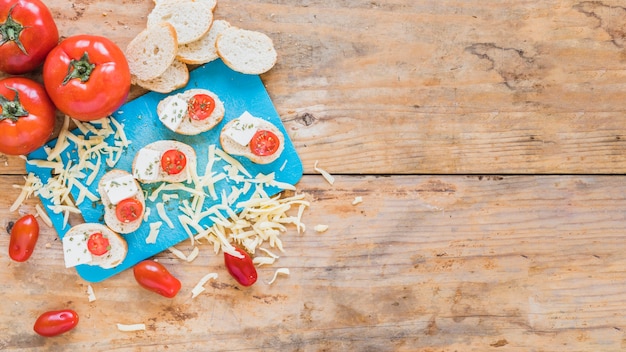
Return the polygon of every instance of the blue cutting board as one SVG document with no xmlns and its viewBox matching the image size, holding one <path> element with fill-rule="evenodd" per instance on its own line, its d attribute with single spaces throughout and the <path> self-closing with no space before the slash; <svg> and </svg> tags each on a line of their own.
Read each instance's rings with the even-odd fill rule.
<svg viewBox="0 0 626 352">
<path fill-rule="evenodd" d="M 294 185 L 302 178 L 303 170 L 301 161 L 259 76 L 242 74 L 231 70 L 220 59 L 201 66 L 190 72 L 190 78 L 187 86 L 168 94 L 175 94 L 190 88 L 204 88 L 212 91 L 220 97 L 225 107 L 225 116 L 221 123 L 210 131 L 194 136 L 180 135 L 169 130 L 159 121 L 156 112 L 157 105 L 167 94 L 151 92 L 123 105 L 113 116 L 116 120 L 124 125 L 124 130 L 131 143 L 115 167 L 130 172 L 134 156 L 145 145 L 158 140 L 174 139 L 193 146 L 198 156 L 198 174 L 203 175 L 207 163 L 209 146 L 213 144 L 219 149 L 219 134 L 224 124 L 247 111 L 253 115 L 268 120 L 278 127 L 285 134 L 285 148 L 279 159 L 270 164 L 262 165 L 255 164 L 243 157 L 233 156 L 253 175 L 274 173 L 277 181 Z M 173 199 L 166 203 L 165 210 L 176 227 L 172 229 L 163 222 L 155 244 L 146 244 L 145 240 L 149 233 L 149 222 L 160 221 L 155 204 L 147 199 L 146 207 L 151 209 L 151 214 L 138 230 L 124 236 L 127 241 L 129 249 L 126 259 L 117 267 L 108 269 L 87 265 L 80 265 L 75 268 L 80 276 L 89 282 L 99 282 L 135 265 L 135 264 L 185 240 L 189 240 L 189 236 L 177 219 L 181 213 L 178 209 L 179 202 L 186 197 L 182 194 L 179 200 Z M 85 222 L 103 222 L 104 209 L 100 202 L 94 203 L 86 199 L 79 207 Z M 49 200 L 40 197 L 43 204 L 61 240 L 69 229 L 69 225 L 64 226 L 63 214 L 56 214 L 48 210 Z M 210 196 L 206 196 L 205 209 L 221 201 L 221 189 L 230 190 L 232 185 L 240 185 L 229 179 L 225 179 L 216 183 L 217 201 Z M 26 170 L 35 174 L 45 183 L 50 177 L 51 169 L 40 167 L 27 163 Z M 43 147 L 28 155 L 28 160 L 45 159 L 47 155 Z M 96 179 L 88 189 L 97 196 L 97 185 L 100 178 L 107 170 L 103 166 Z M 61 154 L 65 165 L 73 160 L 78 160 L 77 156 L 72 154 L 70 146 L 70 152 Z M 264 188 L 269 195 L 274 195 L 284 190 L 274 186 Z M 249 199 L 253 193 L 253 189 L 239 197 L 239 201 Z M 221 170 L 226 162 L 220 161 L 214 165 L 212 170 Z M 152 190 L 159 184 L 142 185 L 144 190 Z M 211 219 L 204 219 L 201 225 L 207 227 L 212 225 Z M 74 188 L 72 194 L 76 200 L 79 193 L 78 189 Z M 52 148 L 56 143 L 56 139 L 47 144 Z M 204 250 L 212 250 L 212 246 L 206 246 Z M 74 134 L 81 135 L 81 131 L 75 130 Z M 59 263 L 59 268 L 65 268 L 64 264 Z M 233 208 L 235 212 L 241 211 Z"/>
</svg>

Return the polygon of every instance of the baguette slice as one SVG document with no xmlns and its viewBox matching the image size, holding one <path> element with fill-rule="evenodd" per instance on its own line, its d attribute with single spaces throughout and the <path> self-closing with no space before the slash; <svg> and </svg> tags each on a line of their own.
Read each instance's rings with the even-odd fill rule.
<svg viewBox="0 0 626 352">
<path fill-rule="evenodd" d="M 219 57 L 217 53 L 216 44 L 217 37 L 226 29 L 230 27 L 229 21 L 221 20 L 214 20 L 208 32 L 199 39 L 190 43 L 179 45 L 177 59 L 188 64 L 202 64 L 213 61 Z"/>
<path fill-rule="evenodd" d="M 186 64 L 178 60 L 174 60 L 170 66 L 158 77 L 150 80 L 141 80 L 133 76 L 133 83 L 149 90 L 161 93 L 168 93 L 185 86 L 189 80 L 189 71 Z"/>
<path fill-rule="evenodd" d="M 178 150 L 184 153 L 186 158 L 186 168 L 177 174 L 170 175 L 163 171 L 160 164 L 160 156 L 158 164 L 148 165 L 150 169 L 157 173 L 155 179 L 148 179 L 141 177 L 142 174 L 138 168 L 144 166 L 139 159 L 141 155 L 141 150 L 136 154 L 132 168 L 134 177 L 140 182 L 145 184 L 165 181 L 166 182 L 174 183 L 185 182 L 191 178 L 191 174 L 195 172 L 195 168 L 197 164 L 197 157 L 194 149 L 190 146 L 181 142 L 173 140 L 161 140 L 149 144 L 142 148 L 142 150 L 151 150 L 159 152 L 160 155 L 169 150 L 174 149 Z"/>
<path fill-rule="evenodd" d="M 173 26 L 166 22 L 161 22 L 141 31 L 127 46 L 125 53 L 128 61 L 131 74 L 139 80 L 152 80 L 162 75 L 172 64 L 177 54 L 178 48 L 177 34 Z"/>
<path fill-rule="evenodd" d="M 103 175 L 98 185 L 98 191 L 101 197 L 105 212 L 104 217 L 105 224 L 114 231 L 123 234 L 131 233 L 139 228 L 143 221 L 143 215 L 145 211 L 145 197 L 139 183 L 133 179 L 138 190 L 134 197 L 142 204 L 142 212 L 138 218 L 131 222 L 123 222 L 119 221 L 116 215 L 116 206 L 111 201 L 105 190 L 105 183 L 109 181 L 123 176 L 132 175 L 124 170 L 118 169 L 113 169 Z"/>
<path fill-rule="evenodd" d="M 126 258 L 128 251 L 128 246 L 126 240 L 121 236 L 106 226 L 98 223 L 84 223 L 72 227 L 64 236 L 76 236 L 75 238 L 84 239 L 86 242 L 90 236 L 95 233 L 102 233 L 104 237 L 109 240 L 110 250 L 106 253 L 100 256 L 92 255 L 92 261 L 86 264 L 90 265 L 99 266 L 105 269 L 113 268 L 119 265 Z"/>
<path fill-rule="evenodd" d="M 213 18 L 213 10 L 214 6 L 209 2 L 204 1 L 182 0 L 159 0 L 147 18 L 147 28 L 157 26 L 163 22 L 170 23 L 176 31 L 178 43 L 183 44 L 189 43 L 199 39 L 209 31 Z"/>
<path fill-rule="evenodd" d="M 159 102 L 157 106 L 157 113 L 159 117 L 163 116 L 166 107 L 174 97 L 185 100 L 188 104 L 195 94 L 205 94 L 211 96 L 215 102 L 215 107 L 211 115 L 205 119 L 201 120 L 197 120 L 193 119 L 187 114 L 184 115 L 182 122 L 174 132 L 185 135 L 196 135 L 208 131 L 220 123 L 224 117 L 225 111 L 224 105 L 217 95 L 209 90 L 196 88 L 197 89 L 190 89 L 180 93 L 166 97 Z"/>
<path fill-rule="evenodd" d="M 259 164 L 268 164 L 279 158 L 284 148 L 285 139 L 283 133 L 272 123 L 261 118 L 253 117 L 255 126 L 259 130 L 268 130 L 274 133 L 279 138 L 279 148 L 273 155 L 260 156 L 253 154 L 248 145 L 243 146 L 225 133 L 229 129 L 236 123 L 237 119 L 234 119 L 228 122 L 223 128 L 220 134 L 220 145 L 225 152 L 232 155 L 244 156 L 254 163 Z"/>
<path fill-rule="evenodd" d="M 277 53 L 274 47 L 272 39 L 264 33 L 234 27 L 230 27 L 222 32 L 218 37 L 216 43 L 217 54 L 222 58 L 223 62 L 233 70 L 239 72 L 246 74 L 261 74 L 267 72 L 274 66 L 277 61 Z"/>
</svg>

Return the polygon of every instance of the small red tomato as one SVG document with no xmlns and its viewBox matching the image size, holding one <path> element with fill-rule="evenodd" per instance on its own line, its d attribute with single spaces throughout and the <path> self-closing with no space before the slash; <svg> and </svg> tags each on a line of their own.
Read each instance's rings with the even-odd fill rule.
<svg viewBox="0 0 626 352">
<path fill-rule="evenodd" d="M 116 206 L 116 213 L 117 219 L 121 222 L 131 222 L 137 220 L 143 213 L 143 205 L 138 199 L 134 198 L 128 198 L 119 202 Z"/>
<path fill-rule="evenodd" d="M 179 174 L 185 168 L 186 164 L 186 157 L 184 153 L 180 151 L 175 149 L 171 149 L 162 154 L 161 160 L 161 164 L 163 171 L 170 175 Z"/>
<path fill-rule="evenodd" d="M 172 298 L 176 296 L 181 287 L 181 282 L 175 277 L 161 264 L 152 260 L 144 260 L 135 265 L 133 269 L 134 276 L 139 285 L 146 289 L 168 298 Z"/>
<path fill-rule="evenodd" d="M 66 310 L 50 311 L 46 312 L 39 316 L 34 325 L 34 331 L 38 334 L 45 337 L 52 337 L 64 333 L 73 329 L 78 324 L 79 318 L 77 313 L 70 309 L 64 309 Z"/>
<path fill-rule="evenodd" d="M 278 137 L 273 132 L 266 130 L 258 130 L 254 135 L 252 139 L 249 144 L 252 153 L 258 156 L 266 156 L 274 154 L 278 150 L 280 145 L 280 141 Z"/>
<path fill-rule="evenodd" d="M 231 276 L 237 280 L 241 285 L 246 286 L 250 286 L 256 282 L 257 278 L 257 272 L 252 260 L 248 253 L 243 250 L 239 248 L 235 247 L 238 252 L 243 255 L 243 258 L 239 258 L 231 255 L 225 252 L 224 253 L 225 264 L 227 269 Z"/>
<path fill-rule="evenodd" d="M 108 238 L 104 237 L 102 233 L 97 232 L 92 234 L 91 234 L 88 240 L 87 245 L 89 252 L 96 256 L 100 256 L 106 253 L 110 250 L 110 244 Z"/>
<path fill-rule="evenodd" d="M 34 215 L 28 214 L 16 221 L 11 230 L 11 234 L 9 246 L 9 256 L 14 260 L 20 262 L 26 261 L 32 254 L 38 239 L 39 233 L 39 225 Z"/>
<path fill-rule="evenodd" d="M 210 95 L 204 94 L 196 94 L 189 100 L 188 107 L 188 113 L 191 118 L 195 120 L 203 120 L 209 117 L 213 112 L 215 108 L 215 100 Z"/>
</svg>

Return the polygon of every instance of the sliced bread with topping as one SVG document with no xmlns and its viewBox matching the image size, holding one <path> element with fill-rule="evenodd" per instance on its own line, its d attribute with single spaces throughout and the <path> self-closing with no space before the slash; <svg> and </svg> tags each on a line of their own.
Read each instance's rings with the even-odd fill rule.
<svg viewBox="0 0 626 352">
<path fill-rule="evenodd" d="M 265 34 L 257 31 L 247 30 L 232 26 L 222 32 L 218 37 L 216 43 L 216 48 L 218 54 L 226 65 L 235 71 L 247 74 L 261 74 L 270 70 L 277 63 L 277 53 L 274 47 L 272 39 Z"/>
<path fill-rule="evenodd" d="M 261 164 L 268 164 L 278 159 L 284 149 L 285 140 L 283 132 L 269 121 L 251 115 L 246 111 L 241 116 L 228 122 L 221 131 L 220 136 L 220 145 L 225 152 L 231 155 L 244 156 L 254 163 Z"/>
<path fill-rule="evenodd" d="M 214 20 L 208 32 L 199 39 L 190 43 L 179 45 L 177 59 L 188 64 L 202 64 L 213 61 L 219 57 L 217 53 L 216 44 L 217 37 L 226 29 L 230 27 L 230 23 L 225 20 Z"/>
<path fill-rule="evenodd" d="M 208 131 L 220 123 L 224 117 L 225 111 L 224 104 L 215 93 L 206 89 L 195 88 L 187 90 L 177 94 L 167 96 L 158 103 L 157 108 L 157 114 L 161 122 L 169 129 L 177 133 L 185 135 L 196 135 Z M 209 115 L 201 113 L 210 111 Z"/>
<path fill-rule="evenodd" d="M 125 52 L 129 65 L 131 75 L 142 81 L 155 79 L 163 74 L 172 64 L 176 57 L 178 50 L 178 45 L 177 34 L 173 26 L 166 22 L 160 22 L 140 32 L 127 46 Z"/>
<path fill-rule="evenodd" d="M 213 20 L 213 10 L 214 6 L 209 2 L 205 1 L 181 0 L 159 0 L 147 18 L 147 27 L 149 28 L 158 25 L 163 22 L 169 23 L 176 29 L 178 44 L 184 44 L 189 43 L 199 39 L 209 30 Z"/>
<path fill-rule="evenodd" d="M 121 264 L 126 257 L 128 252 L 128 246 L 126 240 L 120 235 L 103 224 L 97 223 L 83 223 L 71 227 L 66 233 L 63 238 L 64 246 L 64 254 L 67 268 L 77 265 L 76 260 L 80 260 L 80 262 L 88 265 L 97 266 L 107 269 L 113 268 Z M 94 235 L 99 233 L 108 243 L 106 252 L 97 255 L 89 252 L 88 240 Z M 65 244 L 72 243 L 72 249 Z M 81 253 L 72 253 L 72 250 L 77 251 Z M 77 257 L 84 257 L 80 259 Z"/>
<path fill-rule="evenodd" d="M 104 174 L 101 178 L 98 185 L 98 189 L 104 209 L 104 221 L 106 225 L 114 231 L 123 234 L 131 233 L 139 228 L 143 221 L 143 217 L 145 210 L 145 197 L 140 185 L 129 172 L 119 169 L 112 169 Z"/>
<path fill-rule="evenodd" d="M 190 146 L 184 143 L 173 140 L 159 140 L 151 143 L 141 148 L 135 156 L 132 164 L 133 176 L 140 182 L 146 184 L 157 182 L 164 182 L 177 183 L 190 181 L 197 164 L 197 157 L 194 149 Z M 172 150 L 180 152 L 184 155 L 184 163 L 176 162 L 170 155 Z M 178 156 L 175 152 L 173 155 Z"/>
</svg>

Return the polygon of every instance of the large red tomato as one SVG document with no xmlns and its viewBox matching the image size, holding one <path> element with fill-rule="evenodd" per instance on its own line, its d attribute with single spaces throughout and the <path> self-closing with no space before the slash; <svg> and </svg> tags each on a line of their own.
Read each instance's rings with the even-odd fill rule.
<svg viewBox="0 0 626 352">
<path fill-rule="evenodd" d="M 12 74 L 22 74 L 33 70 L 43 63 L 49 51 L 58 44 L 59 36 L 58 29 L 48 8 L 39 0 L 0 0 L 0 70 Z"/>
<path fill-rule="evenodd" d="M 105 37 L 90 35 L 77 35 L 65 39 L 49 53 L 44 64 L 43 78 L 45 87 L 50 97 L 60 111 L 76 119 L 83 121 L 91 121 L 109 116 L 124 103 L 130 91 L 131 79 L 128 62 L 122 50 L 113 42 Z"/>
<path fill-rule="evenodd" d="M 55 108 L 42 85 L 30 79 L 19 77 L 12 77 L 0 80 L 0 152 L 12 155 L 23 155 L 31 152 L 45 144 L 53 133 L 55 122 Z"/>
</svg>

